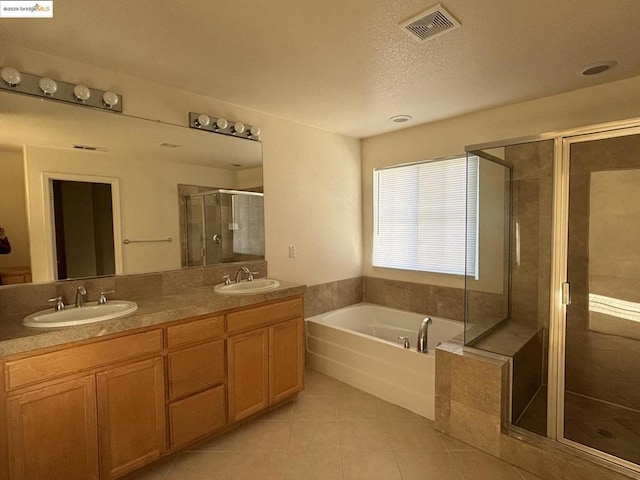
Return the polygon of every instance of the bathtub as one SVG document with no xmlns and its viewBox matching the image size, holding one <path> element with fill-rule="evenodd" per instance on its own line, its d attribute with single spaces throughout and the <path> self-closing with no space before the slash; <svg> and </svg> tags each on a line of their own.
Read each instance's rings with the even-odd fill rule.
<svg viewBox="0 0 640 480">
<path fill-rule="evenodd" d="M 463 332 L 463 323 L 456 321 L 431 316 L 433 323 L 429 326 L 428 353 L 419 353 L 416 349 L 418 329 L 426 315 L 413 313 L 367 303 L 361 303 L 312 317 L 306 319 L 306 353 L 307 365 L 314 369 L 376 396 L 430 419 L 434 419 L 435 381 L 435 348 L 439 343 L 450 339 Z M 397 339 L 398 335 L 409 337 L 410 349 L 403 348 L 403 341 Z"/>
</svg>

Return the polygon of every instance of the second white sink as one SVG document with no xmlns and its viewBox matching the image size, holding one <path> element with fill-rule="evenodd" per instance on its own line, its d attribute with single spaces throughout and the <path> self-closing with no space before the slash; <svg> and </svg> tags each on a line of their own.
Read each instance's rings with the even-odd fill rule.
<svg viewBox="0 0 640 480">
<path fill-rule="evenodd" d="M 214 292 L 221 294 L 240 295 L 245 295 L 261 293 L 276 289 L 281 285 L 278 280 L 266 278 L 259 278 L 252 281 L 245 281 L 237 283 L 233 283 L 226 285 L 222 283 L 214 286 Z"/>
<path fill-rule="evenodd" d="M 74 307 L 67 307 L 63 310 L 57 311 L 50 309 L 34 313 L 24 318 L 23 323 L 25 326 L 37 328 L 51 328 L 71 326 L 91 323 L 118 318 L 128 315 L 136 311 L 138 307 L 135 302 L 112 300 L 103 305 L 98 305 L 97 302 L 91 302 L 85 303 L 85 306 L 80 308 Z"/>
</svg>

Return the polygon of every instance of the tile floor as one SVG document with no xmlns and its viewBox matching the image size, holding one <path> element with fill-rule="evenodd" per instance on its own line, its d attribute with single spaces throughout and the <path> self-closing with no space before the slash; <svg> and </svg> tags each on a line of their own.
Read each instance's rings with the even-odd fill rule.
<svg viewBox="0 0 640 480">
<path fill-rule="evenodd" d="M 640 441 L 640 411 L 619 406 L 580 395 L 567 391 L 565 395 L 565 437 L 578 443 L 583 444 L 635 463 L 640 463 L 640 452 L 638 448 Z M 516 424 L 521 427 L 541 435 L 546 435 L 546 388 L 541 388 Z"/>
<path fill-rule="evenodd" d="M 433 422 L 312 370 L 307 370 L 305 380 L 306 389 L 293 401 L 221 437 L 200 445 L 145 471 L 129 476 L 127 480 L 198 480 L 202 479 L 231 480 L 249 479 L 256 480 L 397 480 L 536 480 L 535 476 L 434 430 Z"/>
</svg>

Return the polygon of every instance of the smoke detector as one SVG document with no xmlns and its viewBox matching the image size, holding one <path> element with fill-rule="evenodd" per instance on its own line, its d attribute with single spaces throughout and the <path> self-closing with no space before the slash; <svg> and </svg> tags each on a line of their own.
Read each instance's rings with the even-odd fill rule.
<svg viewBox="0 0 640 480">
<path fill-rule="evenodd" d="M 462 25 L 440 4 L 434 6 L 406 20 L 399 24 L 400 29 L 406 33 L 415 40 L 422 43 L 437 37 L 442 34 L 454 30 Z"/>
</svg>

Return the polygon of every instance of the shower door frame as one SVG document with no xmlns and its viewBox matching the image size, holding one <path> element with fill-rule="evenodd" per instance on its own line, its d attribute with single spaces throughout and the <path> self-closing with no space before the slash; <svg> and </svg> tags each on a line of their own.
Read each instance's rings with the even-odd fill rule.
<svg viewBox="0 0 640 480">
<path fill-rule="evenodd" d="M 567 307 L 570 302 L 569 289 L 565 289 L 565 283 L 569 288 L 568 279 L 569 190 L 571 146 L 574 144 L 640 134 L 640 120 L 614 122 L 562 133 L 554 139 L 553 206 L 552 255 L 550 294 L 549 347 L 549 361 L 547 407 L 547 437 L 588 454 L 640 474 L 640 465 L 628 461 L 564 437 L 565 363 Z"/>
</svg>

